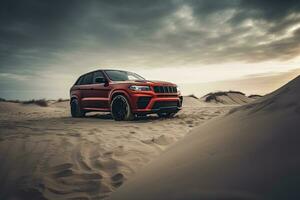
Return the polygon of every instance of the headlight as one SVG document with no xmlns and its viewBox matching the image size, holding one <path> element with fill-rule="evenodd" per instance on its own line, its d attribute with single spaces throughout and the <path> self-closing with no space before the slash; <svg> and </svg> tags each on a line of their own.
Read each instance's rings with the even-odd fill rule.
<svg viewBox="0 0 300 200">
<path fill-rule="evenodd" d="M 148 86 L 139 86 L 133 85 L 128 88 L 134 91 L 149 91 L 152 89 Z"/>
</svg>

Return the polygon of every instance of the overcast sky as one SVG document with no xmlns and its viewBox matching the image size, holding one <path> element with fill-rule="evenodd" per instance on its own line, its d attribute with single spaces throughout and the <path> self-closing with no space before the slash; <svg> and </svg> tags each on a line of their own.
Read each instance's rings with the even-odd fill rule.
<svg viewBox="0 0 300 200">
<path fill-rule="evenodd" d="M 194 93 L 202 96 L 207 90 L 236 89 L 239 82 L 246 86 L 251 83 L 251 90 L 247 87 L 241 87 L 242 92 L 253 93 L 257 87 L 257 93 L 266 93 L 276 88 L 276 84 L 266 88 L 263 80 L 272 83 L 272 77 L 276 77 L 277 84 L 286 82 L 287 77 L 294 77 L 299 73 L 300 63 L 300 4 L 298 0 L 166 0 L 55 0 L 48 1 L 44 0 L 9 0 L 0 2 L 0 97 L 25 99 L 46 97 L 51 98 L 66 97 L 70 86 L 80 74 L 99 68 L 115 68 L 134 71 L 150 79 L 160 79 L 173 81 L 181 85 L 184 93 Z M 256 81 L 258 76 L 260 81 Z"/>
</svg>

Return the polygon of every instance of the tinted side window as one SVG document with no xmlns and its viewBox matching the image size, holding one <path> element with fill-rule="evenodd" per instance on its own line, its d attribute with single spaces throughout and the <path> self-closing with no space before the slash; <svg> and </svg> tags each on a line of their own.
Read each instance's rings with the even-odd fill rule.
<svg viewBox="0 0 300 200">
<path fill-rule="evenodd" d="M 78 79 L 75 84 L 76 85 L 80 85 L 82 83 L 84 76 L 82 76 L 79 78 Z"/>
<path fill-rule="evenodd" d="M 83 81 L 79 83 L 82 85 L 91 84 L 93 83 L 93 73 L 88 73 L 90 74 L 85 75 Z"/>
<path fill-rule="evenodd" d="M 96 83 L 103 83 L 105 79 L 103 73 L 100 71 L 97 71 L 95 72 L 94 73 L 93 83 L 95 84 Z"/>
</svg>

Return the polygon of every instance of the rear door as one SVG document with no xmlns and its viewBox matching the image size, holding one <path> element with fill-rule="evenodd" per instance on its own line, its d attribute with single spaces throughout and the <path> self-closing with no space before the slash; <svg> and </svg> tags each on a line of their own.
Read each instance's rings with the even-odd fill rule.
<svg viewBox="0 0 300 200">
<path fill-rule="evenodd" d="M 110 109 L 109 108 L 109 95 L 111 90 L 111 86 L 107 84 L 106 78 L 103 73 L 102 71 L 96 71 L 95 73 L 94 71 L 93 78 L 92 91 L 90 95 L 90 99 L 91 101 L 90 103 L 92 106 L 94 108 L 106 110 Z"/>
<path fill-rule="evenodd" d="M 81 96 L 81 106 L 84 108 L 92 108 L 91 98 L 93 89 L 93 72 L 92 72 L 85 75 L 84 75 L 83 79 L 80 84 Z"/>
<path fill-rule="evenodd" d="M 81 76 L 80 76 L 76 82 L 72 87 L 70 91 L 70 95 L 71 97 L 75 96 L 79 98 L 80 100 L 81 98 L 81 88 L 80 84 L 82 83 L 84 76 L 85 75 Z"/>
</svg>

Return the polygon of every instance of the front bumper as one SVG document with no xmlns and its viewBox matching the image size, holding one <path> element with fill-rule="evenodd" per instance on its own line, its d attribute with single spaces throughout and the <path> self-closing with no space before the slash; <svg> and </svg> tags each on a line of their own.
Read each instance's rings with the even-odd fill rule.
<svg viewBox="0 0 300 200">
<path fill-rule="evenodd" d="M 158 95 L 154 93 L 133 93 L 132 95 L 131 93 L 132 99 L 132 112 L 135 113 L 143 113 L 148 114 L 153 113 L 178 112 L 182 107 L 182 96 L 174 94 L 168 94 Z"/>
</svg>

